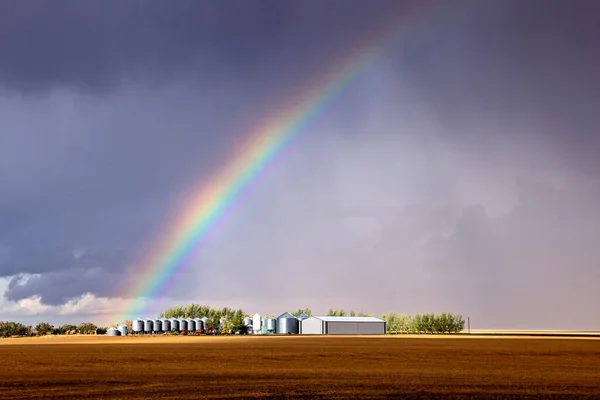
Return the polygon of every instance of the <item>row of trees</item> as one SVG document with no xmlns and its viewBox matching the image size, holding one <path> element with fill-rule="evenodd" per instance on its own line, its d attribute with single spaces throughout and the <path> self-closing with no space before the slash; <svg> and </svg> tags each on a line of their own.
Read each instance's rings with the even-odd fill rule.
<svg viewBox="0 0 600 400">
<path fill-rule="evenodd" d="M 289 313 L 295 316 L 297 316 L 300 314 L 304 314 L 310 317 L 311 315 L 312 317 L 312 311 L 308 308 L 304 308 L 306 309 L 299 309 L 293 312 L 291 312 Z"/>
<path fill-rule="evenodd" d="M 56 327 L 46 322 L 39 323 L 34 327 L 30 325 L 25 325 L 17 322 L 5 321 L 7 322 L 0 321 L 0 337 L 23 336 L 39 336 L 51 334 L 55 335 L 74 334 L 100 334 L 106 332 L 106 328 L 98 328 L 95 324 L 88 322 L 82 323 L 79 325 L 66 324 Z"/>
<path fill-rule="evenodd" d="M 432 314 L 401 315 L 394 312 L 381 316 L 387 322 L 387 333 L 458 333 L 464 330 L 465 321 L 462 315 L 457 315 L 448 313 Z"/>
<path fill-rule="evenodd" d="M 355 311 L 350 311 L 349 313 L 342 309 L 339 310 L 335 309 L 330 309 L 328 312 L 327 316 L 350 316 L 352 317 L 357 316 L 372 317 L 375 315 L 373 314 L 369 314 L 361 312 L 356 313 Z"/>
</svg>

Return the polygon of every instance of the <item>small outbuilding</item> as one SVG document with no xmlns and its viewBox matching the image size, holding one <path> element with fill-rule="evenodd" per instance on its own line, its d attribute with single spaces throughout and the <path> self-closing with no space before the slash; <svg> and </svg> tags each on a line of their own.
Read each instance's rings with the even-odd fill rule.
<svg viewBox="0 0 600 400">
<path fill-rule="evenodd" d="M 338 335 L 349 334 L 367 335 L 382 334 L 386 334 L 386 321 L 373 317 L 349 317 L 327 316 L 312 316 L 301 321 L 301 334 L 334 334 Z"/>
</svg>

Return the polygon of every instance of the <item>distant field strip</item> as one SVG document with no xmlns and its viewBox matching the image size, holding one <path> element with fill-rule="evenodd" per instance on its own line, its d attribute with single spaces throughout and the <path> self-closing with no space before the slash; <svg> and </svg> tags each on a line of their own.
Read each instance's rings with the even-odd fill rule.
<svg viewBox="0 0 600 400">
<path fill-rule="evenodd" d="M 570 336 L 574 337 L 579 336 L 595 336 L 600 337 L 600 331 L 581 331 L 559 330 L 509 330 L 487 329 L 470 329 L 470 335 L 486 335 L 519 336 L 517 335 L 526 336 Z M 460 334 L 468 334 L 468 331 L 464 331 Z"/>
</svg>

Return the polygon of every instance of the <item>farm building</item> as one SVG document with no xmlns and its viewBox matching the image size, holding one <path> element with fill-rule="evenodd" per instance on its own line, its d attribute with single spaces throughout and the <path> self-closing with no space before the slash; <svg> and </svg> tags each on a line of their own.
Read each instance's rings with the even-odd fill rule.
<svg viewBox="0 0 600 400">
<path fill-rule="evenodd" d="M 386 322 L 378 318 L 372 317 L 349 317 L 327 316 L 312 316 L 301 321 L 301 334 L 386 334 Z"/>
</svg>

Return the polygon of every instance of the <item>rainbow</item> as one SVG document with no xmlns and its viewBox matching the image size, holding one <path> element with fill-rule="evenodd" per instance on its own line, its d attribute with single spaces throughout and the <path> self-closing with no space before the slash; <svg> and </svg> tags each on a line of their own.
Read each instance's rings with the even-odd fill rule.
<svg viewBox="0 0 600 400">
<path fill-rule="evenodd" d="M 133 287 L 120 288 L 118 296 L 131 303 L 124 308 L 120 320 L 139 317 L 146 309 L 148 299 L 159 296 L 170 284 L 181 269 L 189 265 L 189 260 L 206 238 L 210 230 L 252 180 L 274 160 L 278 154 L 330 105 L 344 88 L 379 57 L 388 42 L 410 27 L 423 10 L 423 0 L 418 6 L 406 10 L 400 18 L 394 17 L 380 29 L 341 59 L 337 59 L 328 72 L 322 75 L 306 91 L 295 97 L 288 107 L 278 107 L 279 116 L 264 121 L 248 133 L 246 140 L 217 171 L 211 178 L 210 183 L 201 187 L 188 200 L 172 224 L 165 229 L 167 235 L 153 246 L 153 250 L 141 263 L 137 272 L 142 278 Z"/>
</svg>

